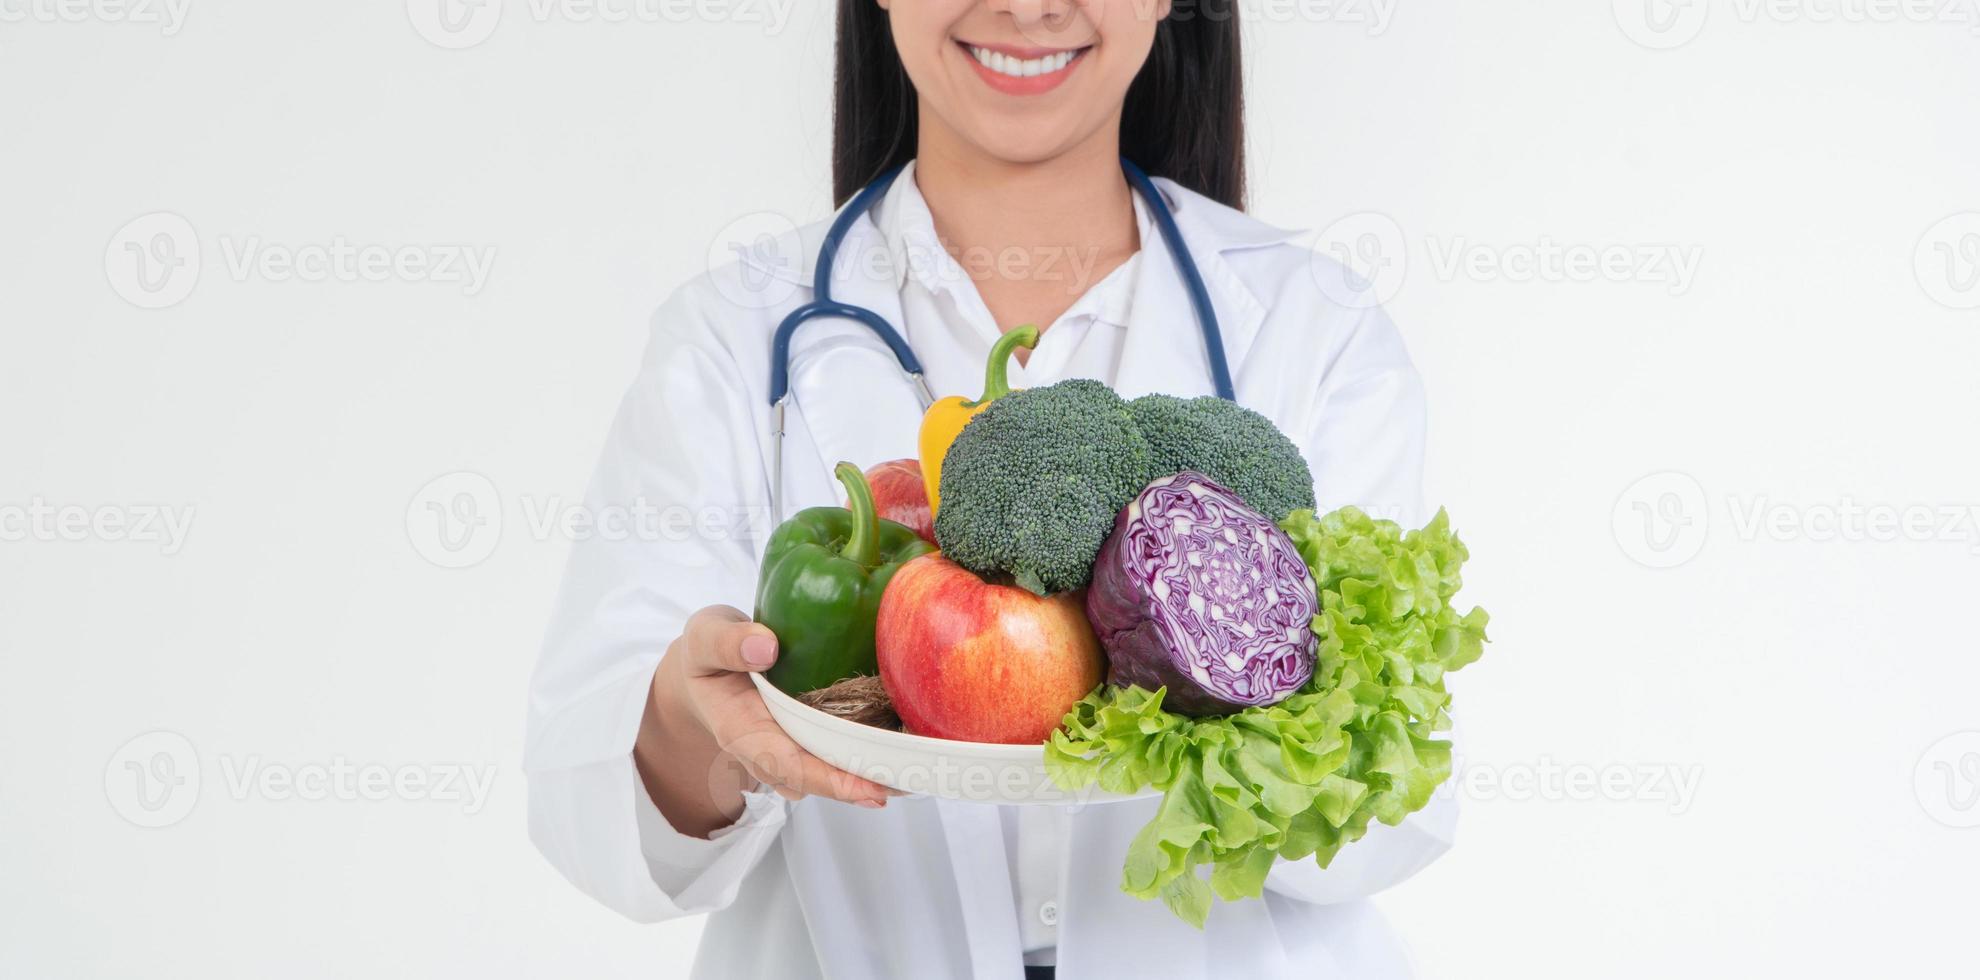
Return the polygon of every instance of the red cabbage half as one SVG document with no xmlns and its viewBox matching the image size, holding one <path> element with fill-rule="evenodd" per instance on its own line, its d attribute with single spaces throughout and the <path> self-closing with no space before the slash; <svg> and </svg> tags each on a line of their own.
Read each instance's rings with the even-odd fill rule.
<svg viewBox="0 0 1980 980">
<path fill-rule="evenodd" d="M 1153 482 L 1123 508 L 1096 562 L 1087 596 L 1087 612 L 1109 658 L 1109 684 L 1167 690 L 1162 708 L 1184 715 L 1216 715 L 1277 703 L 1307 683 L 1315 669 L 1316 641 L 1311 628 L 1319 603 L 1308 569 L 1290 538 L 1268 518 L 1246 506 L 1236 494 L 1199 473 L 1188 471 Z"/>
</svg>

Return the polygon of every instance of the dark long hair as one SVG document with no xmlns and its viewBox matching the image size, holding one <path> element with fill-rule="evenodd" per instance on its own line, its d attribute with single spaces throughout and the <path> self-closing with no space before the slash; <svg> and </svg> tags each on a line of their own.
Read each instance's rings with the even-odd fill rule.
<svg viewBox="0 0 1980 980">
<path fill-rule="evenodd" d="M 1159 23 L 1152 53 L 1126 94 L 1121 136 L 1121 153 L 1152 176 L 1163 176 L 1234 208 L 1245 206 L 1244 129 L 1241 54 L 1236 0 L 1174 0 L 1171 16 Z M 835 203 L 843 204 L 876 176 L 911 159 L 916 153 L 918 130 L 917 97 L 893 43 L 886 12 L 873 0 L 839 0 L 834 103 L 833 183 Z"/>
</svg>

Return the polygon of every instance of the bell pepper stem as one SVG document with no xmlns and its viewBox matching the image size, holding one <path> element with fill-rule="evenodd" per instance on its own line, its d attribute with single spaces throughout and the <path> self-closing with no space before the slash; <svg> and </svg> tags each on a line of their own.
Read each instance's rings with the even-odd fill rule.
<svg viewBox="0 0 1980 980">
<path fill-rule="evenodd" d="M 974 408 L 1002 397 L 1011 392 L 1008 376 L 1008 364 L 1015 350 L 1020 347 L 1027 349 L 1034 348 L 1039 339 L 1039 329 L 1034 325 L 1022 325 L 1004 333 L 993 346 L 987 360 L 983 395 L 976 401 L 965 403 L 965 407 Z"/>
<path fill-rule="evenodd" d="M 835 475 L 847 490 L 849 505 L 853 515 L 852 530 L 840 555 L 864 568 L 871 568 L 879 563 L 879 525 L 875 502 L 869 485 L 862 471 L 851 462 L 840 462 L 835 468 Z"/>
</svg>

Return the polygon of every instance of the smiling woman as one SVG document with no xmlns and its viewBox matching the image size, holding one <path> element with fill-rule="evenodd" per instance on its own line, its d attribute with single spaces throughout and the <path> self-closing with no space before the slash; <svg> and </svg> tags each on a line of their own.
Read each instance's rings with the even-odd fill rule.
<svg viewBox="0 0 1980 980">
<path fill-rule="evenodd" d="M 1006 161 L 1038 162 L 1068 152 L 1118 119 L 1118 141 L 1103 147 L 1231 207 L 1244 207 L 1244 121 L 1239 29 L 1235 0 L 1208 0 L 1174 12 L 1168 0 L 1100 3 L 988 3 L 960 0 L 840 0 L 836 72 L 834 188 L 841 205 L 876 176 L 915 157 L 925 123 L 942 139 L 966 142 Z"/>
<path fill-rule="evenodd" d="M 1248 851 L 1222 905 L 1179 901 L 1182 918 L 1123 893 L 1123 858 L 1166 804 L 1149 797 L 1060 810 L 891 793 L 867 758 L 813 756 L 778 725 L 757 684 L 829 690 L 864 673 L 838 639 L 872 637 L 874 671 L 906 727 L 976 743 L 1041 743 L 1106 673 L 1082 586 L 1123 502 L 1148 485 L 1153 454 L 1117 393 L 1218 397 L 1243 404 L 1309 462 L 1282 497 L 1419 519 L 1423 393 L 1393 327 L 1378 308 L 1342 303 L 1347 273 L 1246 213 L 1239 31 L 1234 0 L 1174 6 L 1159 0 L 841 0 L 836 58 L 833 181 L 840 212 L 769 251 L 802 243 L 803 260 L 770 268 L 726 266 L 684 286 L 656 318 L 652 344 L 593 485 L 665 506 L 727 504 L 796 515 L 765 550 L 749 539 L 689 540 L 657 548 L 600 539 L 578 542 L 532 698 L 532 835 L 574 883 L 637 920 L 710 912 L 696 971 L 709 976 L 1202 977 L 1407 976 L 1407 964 L 1363 898 L 1413 874 L 1448 847 L 1453 810 L 1442 800 L 1374 830 L 1325 869 L 1304 852 Z M 924 495 L 945 553 L 901 565 L 872 614 L 842 576 L 785 574 L 777 542 L 802 521 L 846 522 L 835 475 L 916 455 L 927 403 L 1011 387 L 1026 390 L 989 407 L 1036 433 L 1041 458 L 1111 443 L 1067 435 L 1077 417 L 1120 437 L 1106 462 L 1065 460 L 1049 489 L 982 470 L 958 469 L 957 445 L 920 459 L 940 493 Z M 960 749 L 940 761 L 968 800 L 996 773 Z M 1153 887 L 1163 898 L 1196 896 L 1194 864 L 1182 858 Z M 778 605 L 802 597 L 805 622 L 779 621 Z M 775 299 L 751 303 L 752 281 L 775 282 Z M 1028 395 L 1047 408 L 1032 416 L 1010 406 Z M 985 376 L 1015 346 L 1007 379 Z M 765 596 L 755 622 L 734 607 Z M 1225 694 L 1251 684 L 1239 664 Z"/>
</svg>

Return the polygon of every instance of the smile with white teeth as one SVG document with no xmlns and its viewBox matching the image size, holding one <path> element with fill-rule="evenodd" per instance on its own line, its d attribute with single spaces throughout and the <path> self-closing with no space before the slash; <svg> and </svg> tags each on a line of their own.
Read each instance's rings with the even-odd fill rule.
<svg viewBox="0 0 1980 980">
<path fill-rule="evenodd" d="M 1067 67 L 1079 52 L 1075 51 L 1063 51 L 1035 59 L 1018 59 L 987 48 L 967 45 L 969 51 L 979 63 L 997 73 L 1012 77 L 1030 77 L 1054 73 Z"/>
</svg>

